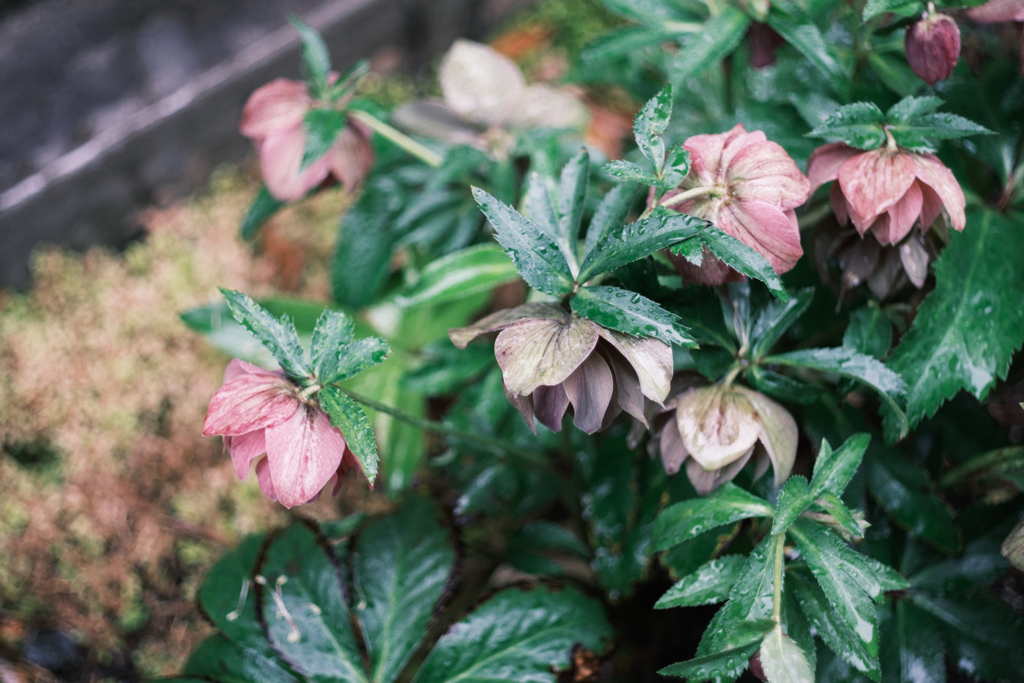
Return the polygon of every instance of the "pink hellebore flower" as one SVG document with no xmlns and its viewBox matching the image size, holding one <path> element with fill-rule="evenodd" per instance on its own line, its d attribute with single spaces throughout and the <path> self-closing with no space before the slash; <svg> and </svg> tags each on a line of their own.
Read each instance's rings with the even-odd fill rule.
<svg viewBox="0 0 1024 683">
<path fill-rule="evenodd" d="M 691 170 L 677 190 L 667 193 L 661 203 L 688 214 L 711 221 L 715 226 L 762 254 L 779 274 L 791 270 L 803 252 L 795 209 L 806 201 L 810 193 L 810 183 L 781 146 L 768 140 L 762 131 L 748 132 L 740 123 L 727 133 L 698 135 L 689 138 L 682 146 L 691 153 Z M 680 257 L 672 257 L 683 279 L 703 284 L 718 284 L 743 278 L 709 254 L 705 252 L 701 266 L 697 267 Z M 691 197 L 673 202 L 672 197 Z"/>
<path fill-rule="evenodd" d="M 358 465 L 341 432 L 330 424 L 328 417 L 316 405 L 300 395 L 300 388 L 278 372 L 271 372 L 234 358 L 226 367 L 223 386 L 212 397 L 202 431 L 205 436 L 222 435 L 240 481 L 245 479 L 255 459 L 258 482 L 265 495 L 289 508 L 315 500 L 326 483 L 332 481 L 332 496 L 338 493 L 341 479 L 348 469 Z"/>
<path fill-rule="evenodd" d="M 919 219 L 922 233 L 926 232 L 945 207 L 953 228 L 961 232 L 965 226 L 965 196 L 951 171 L 934 155 L 915 153 L 892 145 L 865 152 L 841 143 L 830 143 L 816 149 L 808 159 L 808 174 L 814 189 L 827 182 L 838 180 L 832 185 L 830 199 L 838 221 L 844 226 L 850 219 L 861 236 L 870 230 L 881 245 L 896 245 L 904 239 Z"/>
<path fill-rule="evenodd" d="M 240 132 L 253 141 L 259 155 L 262 175 L 270 194 L 280 201 L 297 201 L 332 174 L 348 190 L 355 188 L 372 168 L 374 158 L 369 129 L 357 122 L 350 119 L 329 150 L 320 158 L 300 173 L 299 169 L 306 145 L 307 132 L 303 124 L 306 113 L 316 105 L 305 84 L 287 79 L 276 79 L 253 92 L 243 110 Z"/>
</svg>

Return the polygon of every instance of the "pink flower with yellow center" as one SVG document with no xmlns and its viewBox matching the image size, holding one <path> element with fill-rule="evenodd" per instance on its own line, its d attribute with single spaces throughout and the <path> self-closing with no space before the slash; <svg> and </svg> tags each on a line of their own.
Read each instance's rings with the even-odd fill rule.
<svg viewBox="0 0 1024 683">
<path fill-rule="evenodd" d="M 739 123 L 728 133 L 697 135 L 689 138 L 682 146 L 691 153 L 691 169 L 679 188 L 666 194 L 661 204 L 712 222 L 716 227 L 761 253 L 778 273 L 790 271 L 803 253 L 795 208 L 805 203 L 810 193 L 810 183 L 781 146 L 768 140 L 762 131 L 747 132 Z M 704 284 L 720 284 L 743 277 L 706 252 L 700 266 L 695 266 L 680 257 L 672 258 L 684 279 Z"/>
<path fill-rule="evenodd" d="M 258 482 L 265 495 L 289 508 L 316 500 L 323 486 L 331 481 L 331 495 L 337 495 L 341 479 L 349 469 L 358 465 L 358 461 L 348 448 L 343 435 L 312 400 L 302 395 L 300 388 L 279 372 L 271 372 L 234 358 L 226 367 L 223 386 L 212 397 L 202 430 L 205 436 L 222 435 L 239 480 L 245 479 L 254 460 Z"/>
<path fill-rule="evenodd" d="M 270 194 L 280 201 L 293 201 L 299 199 L 332 175 L 347 189 L 354 189 L 368 173 L 374 163 L 374 152 L 369 139 L 370 131 L 363 125 L 350 119 L 331 147 L 324 155 L 300 172 L 308 134 L 304 126 L 304 116 L 317 104 L 303 83 L 286 79 L 276 79 L 253 92 L 243 110 L 240 132 L 252 140 L 259 156 L 262 175 Z"/>
</svg>

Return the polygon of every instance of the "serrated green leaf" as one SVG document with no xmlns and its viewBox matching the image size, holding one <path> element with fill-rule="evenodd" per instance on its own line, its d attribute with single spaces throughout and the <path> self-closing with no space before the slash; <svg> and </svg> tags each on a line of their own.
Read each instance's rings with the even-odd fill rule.
<svg viewBox="0 0 1024 683">
<path fill-rule="evenodd" d="M 883 359 L 888 353 L 892 342 L 892 324 L 879 307 L 875 306 L 865 306 L 851 313 L 849 325 L 843 335 L 843 346 L 879 360 Z"/>
<path fill-rule="evenodd" d="M 392 683 L 400 673 L 425 635 L 436 605 L 441 598 L 453 567 L 455 553 L 449 533 L 438 523 L 439 512 L 433 503 L 423 497 L 410 497 L 393 514 L 371 521 L 359 535 L 353 576 L 360 601 L 354 608 L 370 656 L 372 681 L 376 683 Z"/>
<path fill-rule="evenodd" d="M 740 577 L 747 558 L 742 555 L 729 555 L 722 558 L 710 561 L 672 586 L 655 604 L 654 609 L 665 609 L 675 607 L 708 605 L 726 601 L 733 587 Z"/>
<path fill-rule="evenodd" d="M 777 11 L 769 13 L 766 23 L 799 52 L 823 75 L 830 81 L 834 88 L 841 89 L 848 87 L 849 76 L 846 70 L 834 56 L 817 26 L 809 21 L 800 22 Z"/>
<path fill-rule="evenodd" d="M 813 554 L 831 568 L 840 568 L 860 590 L 875 602 L 882 602 L 885 591 L 905 590 L 910 587 L 906 580 L 896 571 L 867 556 L 857 552 L 849 547 L 835 535 L 819 524 L 806 519 L 795 521 L 792 533 L 794 537 L 798 537 L 798 547 L 801 542 L 814 547 Z M 814 572 L 814 563 L 810 557 L 804 556 L 808 563 Z M 851 622 L 851 627 L 857 630 L 856 623 Z"/>
<path fill-rule="evenodd" d="M 300 174 L 315 162 L 322 158 L 333 145 L 338 135 L 346 128 L 347 118 L 345 112 L 332 109 L 321 109 L 315 108 L 307 111 L 303 120 L 303 126 L 307 134 L 305 147 L 299 169 Z"/>
<path fill-rule="evenodd" d="M 295 380 L 306 380 L 312 375 L 292 320 L 285 315 L 279 320 L 245 294 L 232 290 L 221 288 L 223 294 L 234 318 L 251 332 L 271 353 L 288 376 Z"/>
<path fill-rule="evenodd" d="M 808 661 L 811 671 L 817 673 L 817 648 L 811 626 L 801 609 L 797 600 L 791 593 L 783 592 L 783 608 L 784 624 L 787 635 L 799 646 Z M 828 678 L 819 677 L 819 680 L 833 682 Z"/>
<path fill-rule="evenodd" d="M 737 659 L 748 658 L 754 653 L 765 638 L 777 625 L 770 619 L 750 619 L 733 625 L 729 634 L 722 642 L 723 648 L 713 654 L 701 656 L 688 661 L 671 665 L 660 670 L 659 675 L 686 678 L 692 681 L 702 681 L 719 677 L 722 671 L 733 669 Z"/>
<path fill-rule="evenodd" d="M 324 364 L 325 373 L 320 376 L 321 383 L 332 383 L 344 381 L 378 364 L 382 363 L 391 352 L 391 347 L 382 339 L 374 337 L 367 337 L 350 343 L 338 350 L 336 357 L 332 357 L 330 362 Z"/>
<path fill-rule="evenodd" d="M 783 301 L 788 301 L 789 297 L 781 280 L 767 260 L 758 252 L 732 236 L 713 226 L 708 226 L 700 232 L 699 237 L 705 247 L 725 264 L 744 275 L 762 281 L 777 298 Z"/>
<path fill-rule="evenodd" d="M 777 624 L 765 638 L 759 649 L 759 658 L 767 680 L 771 683 L 814 683 L 814 674 L 808 662 L 807 656 L 791 638 L 784 637 L 781 625 Z"/>
<path fill-rule="evenodd" d="M 362 79 L 370 72 L 371 66 L 370 60 L 365 58 L 359 60 L 346 71 L 340 75 L 336 82 L 330 87 L 329 98 L 332 101 L 337 101 L 354 92 Z"/>
<path fill-rule="evenodd" d="M 659 183 L 658 177 L 651 172 L 634 163 L 620 160 L 614 160 L 604 165 L 603 170 L 607 173 L 616 177 L 624 181 L 641 183 L 645 185 L 653 186 Z"/>
<path fill-rule="evenodd" d="M 289 22 L 299 34 L 302 42 L 302 58 L 308 84 L 314 97 L 320 97 L 326 92 L 328 75 L 331 69 L 330 56 L 326 45 L 317 31 L 296 17 L 289 18 Z"/>
<path fill-rule="evenodd" d="M 662 308 L 659 304 L 636 293 L 610 286 L 582 287 L 571 301 L 572 310 L 584 317 L 604 327 L 639 337 L 654 337 L 666 343 L 693 347 L 697 344 L 678 323 L 678 317 Z"/>
<path fill-rule="evenodd" d="M 278 200 L 271 195 L 265 184 L 261 184 L 260 188 L 247 209 L 240 228 L 240 234 L 243 240 L 250 240 L 254 238 L 264 223 L 279 210 L 285 206 L 285 202 Z"/>
<path fill-rule="evenodd" d="M 479 188 L 473 188 L 474 197 L 495 230 L 498 242 L 504 247 L 524 279 L 535 289 L 553 296 L 560 296 L 573 291 L 574 281 L 569 266 L 557 245 L 534 224 L 510 207 Z"/>
<path fill-rule="evenodd" d="M 728 482 L 706 497 L 683 501 L 668 507 L 659 514 L 655 521 L 652 533 L 652 541 L 656 550 L 664 550 L 695 537 L 705 531 L 751 517 L 772 517 L 776 511 L 768 502 Z"/>
<path fill-rule="evenodd" d="M 649 217 L 606 232 L 588 251 L 581 266 L 578 282 L 585 282 L 595 275 L 619 268 L 675 243 L 695 236 L 703 228 L 709 224 L 704 220 L 682 214 L 656 213 Z"/>
<path fill-rule="evenodd" d="M 558 245 L 570 266 L 570 270 L 575 271 L 578 267 L 578 252 L 577 243 L 582 221 L 589 175 L 589 155 L 585 148 L 571 158 L 562 169 L 558 187 Z"/>
<path fill-rule="evenodd" d="M 690 263 L 698 267 L 702 264 L 705 251 L 703 242 L 698 238 L 692 238 L 675 245 L 672 249 L 673 254 L 684 257 Z"/>
<path fill-rule="evenodd" d="M 950 232 L 950 243 L 935 264 L 936 286 L 920 306 L 912 327 L 893 352 L 889 365 L 907 381 L 907 418 L 915 425 L 925 416 L 932 416 L 942 404 L 964 388 L 981 400 L 997 380 L 1005 377 L 1014 354 L 1024 340 L 1024 261 L 1008 255 L 1024 253 L 1024 230 L 1004 217 L 982 209 L 968 214 L 967 228 L 963 233 Z"/>
<path fill-rule="evenodd" d="M 839 527 L 855 538 L 863 536 L 863 529 L 856 518 L 839 497 L 834 494 L 825 492 L 819 495 L 815 502 L 815 506 L 833 517 Z"/>
<path fill-rule="evenodd" d="M 807 135 L 813 137 L 834 138 L 859 149 L 867 150 L 876 148 L 887 142 L 883 127 L 886 122 L 884 113 L 873 103 L 859 102 L 853 104 L 842 106 L 821 125 Z"/>
<path fill-rule="evenodd" d="M 751 344 L 751 358 L 756 361 L 769 352 L 790 327 L 800 318 L 810 305 L 814 294 L 813 288 L 806 288 L 796 292 L 788 301 L 770 300 L 758 310 L 749 331 L 749 337 Z"/>
<path fill-rule="evenodd" d="M 786 481 L 779 493 L 771 534 L 776 535 L 784 533 L 800 514 L 807 510 L 816 498 L 812 494 L 806 478 L 795 474 Z"/>
<path fill-rule="evenodd" d="M 624 225 L 637 190 L 636 186 L 630 182 L 616 187 L 609 191 L 601 200 L 588 227 L 585 242 L 585 253 L 589 253 L 606 235 Z"/>
<path fill-rule="evenodd" d="M 665 145 L 661 136 L 665 131 L 671 118 L 673 101 L 673 87 L 669 84 L 643 106 L 634 119 L 634 137 L 641 152 L 653 165 L 657 176 L 661 175 L 665 162 Z"/>
<path fill-rule="evenodd" d="M 375 437 L 366 416 L 361 407 L 335 386 L 324 386 L 319 393 L 320 406 L 330 419 L 331 424 L 342 432 L 349 448 L 357 459 L 371 487 L 376 477 L 379 459 Z"/>
<path fill-rule="evenodd" d="M 887 110 L 886 115 L 886 120 L 889 124 L 906 123 L 919 116 L 930 113 L 945 103 L 942 99 L 934 96 L 915 97 L 911 96 L 902 99 Z"/>
<path fill-rule="evenodd" d="M 534 683 L 555 683 L 557 671 L 570 667 L 572 648 L 578 644 L 596 653 L 604 652 L 611 640 L 612 632 L 600 603 L 585 597 L 573 588 L 567 587 L 557 591 L 543 586 L 532 590 L 506 589 L 496 594 L 454 626 L 440 639 L 414 680 L 414 683 L 493 683 L 497 681 L 520 681 Z"/>
<path fill-rule="evenodd" d="M 680 145 L 676 145 L 668 150 L 663 176 L 657 185 L 664 190 L 676 188 L 684 179 L 688 175 L 690 167 L 690 152 Z"/>
<path fill-rule="evenodd" d="M 423 270 L 416 282 L 399 290 L 394 296 L 396 304 L 408 308 L 425 305 L 434 305 L 459 300 L 478 293 L 489 291 L 502 284 L 516 279 L 518 275 L 515 265 L 499 245 L 489 243 L 474 246 L 449 254 L 428 264 Z"/>
<path fill-rule="evenodd" d="M 817 498 L 826 492 L 838 496 L 842 495 L 857 469 L 860 465 L 870 441 L 870 434 L 860 433 L 849 437 L 837 450 L 833 452 L 827 440 L 823 440 L 814 464 L 810 492 L 813 498 Z"/>
<path fill-rule="evenodd" d="M 993 134 L 993 132 L 965 118 L 950 113 L 931 113 L 918 116 L 906 123 L 889 124 L 887 127 L 899 145 L 912 149 L 927 148 L 931 146 L 931 140 L 946 139 L 954 139 L 981 134 Z"/>
<path fill-rule="evenodd" d="M 351 319 L 342 312 L 326 309 L 318 320 L 312 336 L 311 345 L 311 356 L 313 369 L 322 382 L 336 381 L 329 378 L 336 375 L 343 351 L 352 342 L 354 331 L 354 325 Z"/>
<path fill-rule="evenodd" d="M 736 50 L 743 38 L 751 22 L 750 18 L 738 8 L 727 5 L 723 10 L 706 22 L 700 32 L 692 35 L 669 65 L 669 77 L 672 83 L 680 86 L 689 79 L 700 74 Z"/>
<path fill-rule="evenodd" d="M 891 442 L 903 438 L 909 430 L 909 424 L 897 401 L 904 393 L 906 386 L 900 376 L 875 359 L 850 349 L 841 348 L 800 350 L 774 356 L 763 357 L 762 363 L 805 367 L 861 381 L 875 390 L 885 405 L 886 417 L 892 416 L 896 418 L 887 424 L 886 439 Z"/>
</svg>

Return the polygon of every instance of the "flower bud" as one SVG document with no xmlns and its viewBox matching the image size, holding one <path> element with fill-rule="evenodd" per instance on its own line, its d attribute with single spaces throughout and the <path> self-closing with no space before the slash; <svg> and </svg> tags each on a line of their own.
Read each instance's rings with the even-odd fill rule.
<svg viewBox="0 0 1024 683">
<path fill-rule="evenodd" d="M 951 75 L 959 57 L 961 46 L 960 31 L 955 21 L 947 15 L 936 13 L 931 13 L 908 29 L 905 38 L 905 51 L 908 62 L 915 74 L 930 85 L 947 78 Z"/>
</svg>

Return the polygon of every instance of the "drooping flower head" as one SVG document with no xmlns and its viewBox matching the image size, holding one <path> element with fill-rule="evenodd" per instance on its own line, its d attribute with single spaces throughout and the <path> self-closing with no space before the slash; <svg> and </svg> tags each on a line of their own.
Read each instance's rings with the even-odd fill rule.
<svg viewBox="0 0 1024 683">
<path fill-rule="evenodd" d="M 560 431 L 563 416 L 569 405 L 573 406 L 575 427 L 592 434 L 606 426 L 623 411 L 646 424 L 644 409 L 645 397 L 660 404 L 668 394 L 672 372 L 672 350 L 668 345 L 655 339 L 635 337 L 604 328 L 574 313 L 568 313 L 558 304 L 528 303 L 515 308 L 497 312 L 468 327 L 449 330 L 450 338 L 457 347 L 464 348 L 477 336 L 497 332 L 495 354 L 502 373 L 506 394 L 533 430 L 534 418 L 554 431 Z"/>
<path fill-rule="evenodd" d="M 234 358 L 226 368 L 223 385 L 212 397 L 202 431 L 205 436 L 222 435 L 239 480 L 245 479 L 254 460 L 259 484 L 265 495 L 289 508 L 315 500 L 324 486 L 331 481 L 331 495 L 338 493 L 341 479 L 349 469 L 359 464 L 339 430 L 332 425 L 313 399 L 302 396 L 300 388 L 279 372 L 271 372 Z"/>
<path fill-rule="evenodd" d="M 790 474 L 796 455 L 798 431 L 795 421 L 784 407 L 760 393 L 737 385 L 720 385 L 690 387 L 666 401 L 664 409 L 653 421 L 654 434 L 648 446 L 652 454 L 659 453 L 667 474 L 676 474 L 685 463 L 687 475 L 697 492 L 703 495 L 735 477 L 752 457 L 756 457 L 755 479 L 766 473 L 770 461 L 774 469 L 774 482 L 778 488 Z"/>
<path fill-rule="evenodd" d="M 950 77 L 958 61 L 961 48 L 960 30 L 955 21 L 947 15 L 930 11 L 925 17 L 914 24 L 907 30 L 905 38 L 905 52 L 909 65 L 915 74 L 930 85 Z"/>
<path fill-rule="evenodd" d="M 691 168 L 678 190 L 667 193 L 660 202 L 688 214 L 711 221 L 715 226 L 762 254 L 778 273 L 790 271 L 802 254 L 798 224 L 794 209 L 806 201 L 810 193 L 810 183 L 781 146 L 768 140 L 762 131 L 748 132 L 740 123 L 727 133 L 692 136 L 682 146 L 691 153 Z M 743 279 L 740 275 L 706 252 L 699 268 L 679 256 L 672 259 L 685 280 L 706 284 L 716 284 Z M 677 204 L 670 201 L 684 192 L 694 196 Z"/>
<path fill-rule="evenodd" d="M 359 122 L 349 119 L 331 147 L 324 155 L 300 172 L 308 135 L 303 123 L 307 112 L 318 105 L 304 83 L 285 79 L 276 79 L 254 91 L 246 103 L 239 128 L 241 133 L 252 140 L 259 156 L 262 175 L 269 192 L 279 201 L 295 201 L 332 175 L 347 189 L 355 189 L 372 167 L 374 156 L 369 129 Z M 332 74 L 329 83 L 337 79 L 337 74 Z"/>
</svg>

